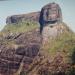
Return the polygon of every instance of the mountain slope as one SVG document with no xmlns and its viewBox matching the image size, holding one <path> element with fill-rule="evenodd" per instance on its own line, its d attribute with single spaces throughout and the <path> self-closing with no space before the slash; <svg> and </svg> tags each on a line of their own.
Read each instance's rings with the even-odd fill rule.
<svg viewBox="0 0 75 75">
<path fill-rule="evenodd" d="M 1 49 L 0 54 L 1 52 L 0 57 L 0 63 L 1 61 L 0 65 L 5 65 L 0 67 L 3 70 L 0 70 L 0 73 L 4 75 L 19 75 L 17 74 L 22 75 L 22 74 L 33 75 L 46 75 L 44 74 L 48 75 L 48 74 L 52 75 L 56 74 L 55 75 L 63 74 L 61 75 L 68 75 L 68 72 L 70 75 L 70 68 L 72 73 L 74 72 L 72 72 L 74 69 L 73 70 L 75 62 L 74 60 L 75 56 L 74 57 L 75 49 L 75 35 L 69 28 L 65 23 L 58 24 L 51 26 L 45 26 L 43 30 L 43 34 L 41 35 L 39 31 L 39 26 L 35 25 L 34 23 L 30 23 L 30 24 L 28 27 L 26 26 L 22 29 L 22 33 L 20 29 L 21 27 L 16 26 L 18 25 L 7 25 L 3 30 L 1 33 L 2 33 L 0 37 L 1 38 L 0 41 L 0 51 Z M 47 28 L 51 28 L 50 31 L 51 32 L 48 32 Z M 35 26 L 32 27 L 34 28 L 31 28 L 31 24 Z M 22 24 L 18 26 L 23 26 Z M 57 32 L 53 30 L 55 30 L 56 28 Z M 46 36 L 44 35 L 48 34 L 48 36 Z M 28 23 L 23 24 L 25 25 Z M 13 28 L 13 29 L 10 28 L 14 27 Z M 24 30 L 27 29 L 27 31 Z M 60 31 L 63 30 L 63 32 Z M 44 32 L 45 30 L 45 34 Z M 12 32 L 12 36 L 11 34 Z"/>
<path fill-rule="evenodd" d="M 41 51 L 40 51 L 43 56 L 43 58 L 38 61 L 36 60 L 38 59 L 34 60 L 37 62 L 32 62 L 35 63 L 36 66 L 34 67 L 32 71 L 30 71 L 29 75 L 74 75 L 75 73 L 74 74 L 75 70 L 74 65 L 75 64 L 74 60 L 75 56 L 74 57 L 75 49 L 75 35 L 69 28 L 65 23 L 61 23 L 61 24 L 54 25 L 53 28 L 52 26 L 50 30 L 52 30 L 48 33 L 47 27 L 44 28 L 45 32 L 46 33 L 42 33 L 47 36 L 42 37 L 45 39 L 42 41 L 42 46 Z M 58 30 L 59 32 L 60 33 L 55 32 L 54 29 Z M 53 32 L 56 34 L 52 35 L 54 34 L 51 35 L 49 35 L 49 33 L 51 34 L 51 31 L 53 34 Z M 63 31 L 61 34 L 61 30 L 63 29 Z M 63 26 L 63 28 L 60 27 Z M 58 36 L 55 36 L 56 35 Z"/>
<path fill-rule="evenodd" d="M 0 75 L 75 75 L 75 33 L 71 31 L 71 30 L 62 20 L 62 16 L 61 9 L 59 5 L 53 2 L 48 4 L 43 8 L 42 8 L 40 13 L 28 14 L 24 16 L 25 15 L 20 15 L 8 17 L 8 23 L 0 33 Z M 38 22 L 34 22 L 37 21 L 37 18 L 40 24 L 40 29 Z M 11 24 L 12 23 L 14 24 Z"/>
</svg>

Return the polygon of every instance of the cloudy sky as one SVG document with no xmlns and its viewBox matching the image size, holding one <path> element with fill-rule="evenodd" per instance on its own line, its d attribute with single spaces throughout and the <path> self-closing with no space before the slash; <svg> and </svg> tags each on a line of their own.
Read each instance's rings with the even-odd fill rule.
<svg viewBox="0 0 75 75">
<path fill-rule="evenodd" d="M 74 31 L 75 31 L 75 0 L 0 0 L 0 30 L 6 25 L 5 21 L 6 23 L 6 17 L 12 15 L 19 14 L 23 14 L 31 12 L 40 11 L 42 7 L 48 3 L 53 2 L 55 2 L 59 4 L 62 10 L 63 17 L 63 21 L 68 24 L 69 27 Z"/>
</svg>

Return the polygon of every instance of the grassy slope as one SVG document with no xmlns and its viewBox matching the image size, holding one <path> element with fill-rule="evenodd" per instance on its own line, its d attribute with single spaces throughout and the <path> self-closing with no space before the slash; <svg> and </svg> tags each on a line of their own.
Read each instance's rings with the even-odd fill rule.
<svg viewBox="0 0 75 75">
<path fill-rule="evenodd" d="M 34 22 L 30 22 L 26 21 L 28 22 L 24 22 L 16 24 L 12 24 L 6 25 L 2 31 L 2 32 L 7 33 L 7 32 L 18 33 L 27 32 L 32 30 L 38 27 L 39 27 L 38 23 Z"/>
<path fill-rule="evenodd" d="M 57 52 L 59 52 L 63 55 L 65 63 L 66 62 L 74 62 L 72 59 L 72 57 L 75 51 L 75 34 L 70 31 L 66 32 L 65 32 L 61 35 L 55 39 L 53 40 L 49 40 L 49 43 L 44 46 L 43 48 L 46 52 L 47 53 L 52 57 L 54 57 L 55 56 Z M 10 32 L 14 33 L 18 33 L 27 32 L 39 27 L 40 26 L 36 23 L 32 22 L 22 22 L 24 23 L 19 23 L 15 25 L 16 24 L 12 25 L 13 24 L 9 25 L 6 25 L 2 31 L 3 32 L 0 32 L 1 37 L 2 35 Z M 8 40 L 9 44 L 11 44 L 9 43 L 12 42 L 11 40 L 10 42 Z M 69 59 L 70 56 L 71 59 Z M 73 61 L 70 61 L 71 60 Z"/>
<path fill-rule="evenodd" d="M 21 33 L 27 32 L 37 28 L 39 27 L 39 24 L 35 22 L 31 22 L 27 21 L 26 22 L 22 22 L 17 24 L 12 24 L 6 25 L 2 31 L 0 32 L 0 36 L 1 40 L 0 38 L 0 44 L 4 44 L 8 46 L 10 45 L 11 46 L 13 44 L 15 44 L 14 40 L 10 39 L 12 40 L 5 39 L 3 38 L 11 34 L 12 33 L 16 35 L 16 34 Z"/>
<path fill-rule="evenodd" d="M 55 39 L 53 40 L 49 40 L 49 42 L 44 46 L 44 49 L 46 51 L 46 53 L 48 52 L 50 56 L 51 55 L 53 57 L 57 52 L 63 52 L 64 51 L 65 53 L 64 53 L 64 56 L 68 54 L 71 55 L 73 51 L 72 50 L 73 50 L 73 48 L 75 47 L 75 34 L 70 30 L 66 32 L 65 30 L 64 33 Z M 39 24 L 35 23 L 35 22 L 28 22 L 28 21 L 27 22 L 19 23 L 18 24 L 13 24 L 13 25 L 11 24 L 10 25 L 6 25 L 2 31 L 2 32 L 0 32 L 0 35 L 2 35 L 2 34 L 8 34 L 8 33 L 22 33 L 22 32 L 24 33 L 24 32 L 27 32 L 39 27 Z M 67 27 L 68 26 L 63 23 L 64 27 L 66 27 L 67 30 L 70 28 Z M 7 40 L 6 40 L 7 41 Z M 9 41 L 8 41 L 9 42 Z M 12 42 L 12 41 L 11 41 Z M 67 52 L 67 53 L 66 52 Z M 65 54 L 66 53 L 66 54 Z"/>
<path fill-rule="evenodd" d="M 53 59 L 55 55 L 56 56 L 57 53 L 60 53 L 64 58 L 64 62 L 68 62 L 71 63 L 75 61 L 71 59 L 74 58 L 72 57 L 75 51 L 75 33 L 73 33 L 70 29 L 68 32 L 68 27 L 66 26 L 67 27 L 63 34 L 62 34 L 56 38 L 52 40 L 52 39 L 48 41 L 48 44 L 47 42 L 45 46 L 44 44 L 43 50 L 47 52 L 44 52 L 49 54 L 46 54 L 52 57 Z M 64 23 L 63 25 L 65 26 Z M 75 58 L 75 56 L 73 57 Z M 66 32 L 66 30 L 67 30 L 67 31 Z M 74 64 L 75 64 L 75 63 L 74 62 Z"/>
</svg>

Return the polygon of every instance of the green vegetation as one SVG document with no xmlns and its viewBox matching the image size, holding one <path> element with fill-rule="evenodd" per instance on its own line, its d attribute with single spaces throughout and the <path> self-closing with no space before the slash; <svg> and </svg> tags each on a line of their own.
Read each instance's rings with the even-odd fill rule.
<svg viewBox="0 0 75 75">
<path fill-rule="evenodd" d="M 72 75 L 70 74 L 75 75 L 75 34 L 71 31 L 69 29 L 65 24 L 62 25 L 66 26 L 65 31 L 60 35 L 55 38 L 51 39 L 48 40 L 48 43 L 45 43 L 47 44 L 42 47 L 45 52 L 45 55 L 47 52 L 47 55 L 51 56 L 53 59 L 54 57 L 57 53 L 60 53 L 62 56 L 64 60 L 63 61 L 67 63 L 70 63 L 72 66 L 69 70 L 68 74 L 67 71 L 66 73 L 65 71 L 66 75 Z M 13 34 L 18 33 L 22 33 L 26 32 L 31 31 L 39 27 L 39 24 L 35 22 L 31 22 L 25 21 L 27 22 L 23 22 L 16 24 L 14 24 L 6 25 L 2 31 L 1 33 L 0 31 L 0 37 L 3 36 L 4 36 L 10 33 L 15 33 Z M 6 39 L 2 39 L 1 41 L 0 39 L 0 43 L 2 43 L 2 44 L 7 46 L 10 47 L 17 44 L 15 42 L 12 38 L 11 40 Z M 20 75 L 26 75 L 26 73 L 25 72 L 21 72 Z"/>
<path fill-rule="evenodd" d="M 48 52 L 50 56 L 52 56 L 56 55 L 57 52 L 60 52 L 64 54 L 62 55 L 66 57 L 67 56 L 71 56 L 74 50 L 73 49 L 75 46 L 75 34 L 71 32 L 66 32 L 62 34 L 56 38 L 52 40 L 51 38 L 48 43 L 45 45 L 43 49 L 47 51 L 45 52 Z"/>
<path fill-rule="evenodd" d="M 22 33 L 30 31 L 40 26 L 39 25 L 39 24 L 35 22 L 31 22 L 27 21 L 25 22 L 18 23 L 16 24 L 12 24 L 6 25 L 2 31 L 2 32 L 7 33 L 11 32 L 14 33 L 20 33 L 24 32 Z"/>
<path fill-rule="evenodd" d="M 53 60 L 56 55 L 57 54 L 58 54 L 62 55 L 63 59 L 63 60 L 65 63 L 69 63 L 71 66 L 68 71 L 69 72 L 65 71 L 65 75 L 75 75 L 75 34 L 73 32 L 69 31 L 65 32 L 64 30 L 64 33 L 59 36 L 58 37 L 54 39 L 50 39 L 48 42 L 47 44 L 46 42 L 46 46 L 45 44 L 43 48 L 44 50 L 46 55 L 47 55 L 51 56 L 51 57 Z M 46 53 L 47 53 L 48 54 L 46 54 Z"/>
<path fill-rule="evenodd" d="M 70 70 L 70 72 L 66 75 L 75 75 L 75 68 L 72 67 Z"/>
<path fill-rule="evenodd" d="M 39 24 L 35 22 L 25 21 L 27 22 L 21 22 L 16 24 L 12 24 L 6 25 L 2 31 L 0 33 L 0 44 L 7 45 L 8 46 L 12 46 L 10 45 L 15 44 L 15 41 L 13 39 L 7 40 L 9 39 L 4 39 L 10 36 L 16 36 L 19 32 L 19 34 L 22 33 L 30 31 L 35 29 L 39 27 Z"/>
<path fill-rule="evenodd" d="M 65 46 L 66 44 L 66 49 L 70 47 L 71 46 L 72 47 L 74 46 L 69 45 L 73 43 L 73 41 L 75 41 L 74 37 L 75 36 L 69 33 L 68 35 L 66 34 L 62 34 L 62 36 L 60 36 L 57 38 L 51 41 L 52 45 L 53 44 L 50 49 L 50 51 L 53 51 L 49 53 L 56 52 L 57 52 L 58 49 L 59 51 L 63 49 Z M 69 43 L 69 41 L 70 41 L 70 42 Z M 56 50 L 56 51 L 55 52 L 55 50 Z M 68 49 L 68 51 L 69 51 L 69 50 Z"/>
</svg>

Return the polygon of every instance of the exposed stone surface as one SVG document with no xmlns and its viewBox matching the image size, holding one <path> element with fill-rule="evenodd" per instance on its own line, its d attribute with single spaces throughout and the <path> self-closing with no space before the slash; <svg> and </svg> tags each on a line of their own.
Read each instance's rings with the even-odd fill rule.
<svg viewBox="0 0 75 75">
<path fill-rule="evenodd" d="M 0 44 L 1 49 L 0 47 L 1 50 L 0 55 L 0 73 L 6 75 L 11 75 L 15 73 L 15 71 L 16 73 L 19 68 L 22 61 L 23 61 L 24 65 L 22 66 L 24 66 L 24 70 L 26 71 L 30 68 L 28 68 L 31 63 L 32 63 L 34 58 L 35 58 L 36 55 L 37 57 L 41 44 L 41 37 L 38 30 L 36 29 L 32 31 L 27 33 L 23 33 L 15 39 L 14 37 L 14 39 L 12 38 L 11 37 L 10 40 L 15 40 L 16 44 L 17 45 L 14 45 L 10 46 L 10 47 L 6 45 L 2 45 L 2 47 Z M 8 40 L 9 40 L 8 38 L 4 38 Z"/>
<path fill-rule="evenodd" d="M 57 22 L 62 22 L 62 16 L 61 9 L 59 5 L 55 3 L 50 3 L 46 5 L 41 9 L 39 20 L 40 26 L 40 31 L 41 33 L 43 29 L 43 25 L 44 26 L 48 24 L 53 24 Z"/>
<path fill-rule="evenodd" d="M 1 37 L 0 42 L 0 75 L 31 75 L 65 75 L 65 71 L 71 67 L 71 64 L 67 62 L 66 63 L 66 58 L 68 61 L 68 56 L 69 58 L 72 57 L 68 55 L 68 54 L 71 49 L 66 47 L 70 47 L 68 45 L 75 47 L 75 43 L 74 39 L 73 42 L 71 39 L 72 35 L 70 38 L 70 43 L 64 43 L 67 41 L 65 41 L 66 37 L 70 36 L 69 33 L 72 33 L 68 27 L 62 22 L 62 16 L 61 11 L 59 5 L 54 3 L 50 3 L 42 8 L 41 13 L 43 15 L 40 15 L 39 11 L 38 13 L 23 15 L 12 16 L 7 18 L 7 23 L 16 23 L 20 21 L 30 20 L 34 20 L 38 22 L 39 22 L 40 19 L 40 25 L 44 25 L 44 24 L 47 26 L 44 26 L 42 34 L 40 34 L 40 30 L 38 28 L 25 33 L 21 33 L 15 34 L 13 33 L 9 34 L 6 36 Z M 48 16 L 45 14 L 46 10 L 51 11 L 51 4 L 52 6 L 52 10 L 58 11 L 61 13 L 57 14 L 61 17 L 54 16 L 54 19 L 52 14 L 48 14 Z M 65 39 L 58 39 L 58 38 L 61 34 L 61 38 L 63 33 L 66 33 L 67 35 L 65 38 Z M 49 54 L 51 50 L 52 49 L 54 50 L 54 55 L 51 55 Z M 44 23 L 41 23 L 41 21 L 43 20 Z M 39 15 L 42 19 L 42 20 L 40 18 L 39 20 Z M 50 21 L 49 25 L 48 22 L 46 21 Z M 53 46 L 53 47 L 51 48 L 52 44 Z M 60 47 L 58 46 L 62 46 L 62 48 Z M 54 15 L 58 15 L 55 13 L 55 14 Z M 50 44 L 48 43 L 49 41 L 50 43 Z M 55 43 L 59 44 L 57 45 Z M 48 8 L 49 6 L 49 10 Z M 58 22 L 59 20 L 59 24 Z M 56 38 L 56 41 L 55 40 Z"/>
<path fill-rule="evenodd" d="M 33 21 L 40 22 L 41 26 L 43 24 L 49 23 L 47 22 L 54 23 L 57 21 L 62 21 L 62 16 L 61 9 L 59 5 L 55 3 L 50 3 L 46 5 L 41 9 L 41 12 L 35 12 L 27 14 L 17 15 L 15 15 L 7 17 L 6 22 L 8 24 L 21 22 L 29 20 L 29 21 Z"/>
<path fill-rule="evenodd" d="M 43 35 L 43 43 L 48 42 L 46 41 L 54 39 L 59 36 L 63 33 L 68 32 L 70 30 L 66 25 L 66 24 L 62 22 L 63 23 L 50 24 L 49 24 L 43 28 L 42 37 Z"/>
<path fill-rule="evenodd" d="M 23 22 L 28 20 L 29 21 L 34 21 L 38 22 L 39 20 L 39 16 L 40 12 L 34 12 L 32 13 L 19 15 L 15 15 L 7 17 L 6 22 L 8 24 L 14 23 Z"/>
<path fill-rule="evenodd" d="M 28 74 L 26 75 L 38 75 L 37 72 L 40 75 L 42 75 L 39 73 L 41 73 L 43 74 L 45 70 L 47 74 L 47 69 L 51 72 L 53 72 L 53 69 L 56 74 L 58 70 L 59 71 L 64 72 L 64 71 L 66 68 L 64 70 L 65 64 L 67 68 L 68 67 L 67 63 L 63 63 L 64 60 L 62 59 L 64 58 L 63 55 L 57 56 L 53 59 L 51 59 L 48 57 L 46 57 L 48 54 L 47 55 L 43 53 L 44 51 L 42 53 L 41 47 L 42 49 L 43 44 L 47 45 L 48 44 L 47 40 L 48 42 L 50 38 L 52 41 L 55 37 L 56 38 L 65 31 L 65 32 L 69 32 L 69 29 L 63 24 L 65 23 L 61 23 L 61 24 L 52 25 L 52 26 L 50 25 L 49 27 L 49 25 L 44 27 L 42 35 L 40 35 L 39 29 L 37 29 L 30 31 L 26 33 L 22 33 L 17 37 L 15 36 L 17 35 L 13 36 L 17 38 L 12 38 L 14 37 L 12 36 L 13 37 L 9 39 L 4 37 L 4 40 L 10 41 L 12 40 L 16 42 L 14 44 L 9 46 L 9 45 L 4 44 L 0 44 L 0 51 L 1 49 L 0 54 L 0 73 L 4 75 L 17 75 L 21 73 L 22 71 L 26 73 Z M 46 69 L 44 68 L 45 66 L 46 68 Z M 48 65 L 48 64 L 49 64 L 49 68 Z M 57 69 L 56 71 L 54 70 Z M 13 35 L 15 34 L 11 34 Z M 50 63 L 52 64 L 50 64 L 48 63 Z M 61 66 L 58 66 L 59 65 Z M 60 68 L 62 69 L 59 69 Z"/>
<path fill-rule="evenodd" d="M 46 5 L 42 8 L 40 15 L 41 13 L 40 18 L 41 19 L 39 20 L 44 21 L 45 24 L 49 22 L 52 23 L 58 21 L 62 21 L 62 16 L 61 9 L 59 5 L 55 3 L 50 3 Z"/>
</svg>

